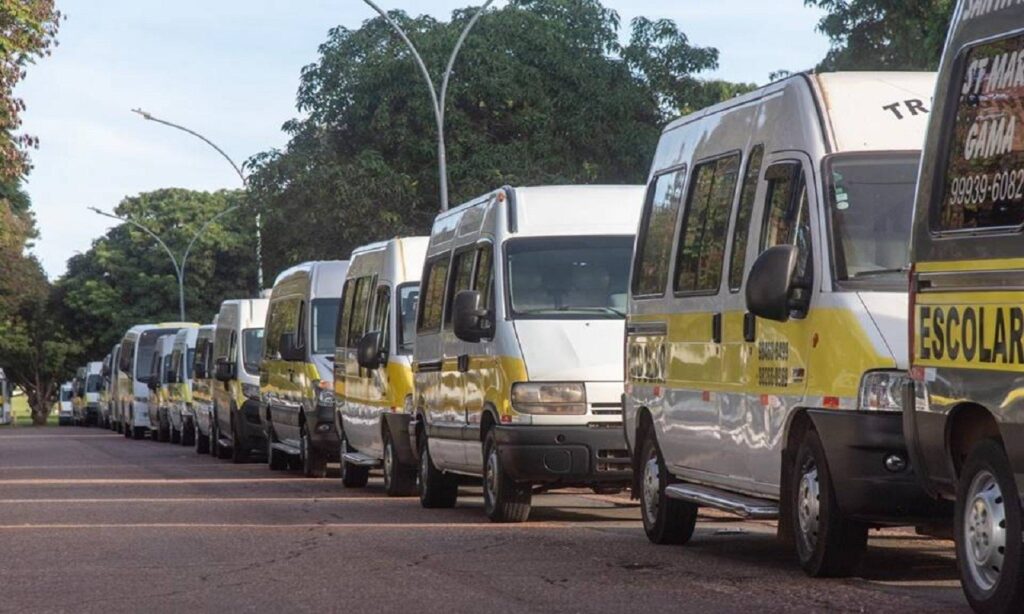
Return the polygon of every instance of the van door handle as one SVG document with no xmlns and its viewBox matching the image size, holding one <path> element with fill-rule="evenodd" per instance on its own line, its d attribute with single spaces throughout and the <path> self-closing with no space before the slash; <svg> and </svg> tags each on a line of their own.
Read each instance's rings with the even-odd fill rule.
<svg viewBox="0 0 1024 614">
<path fill-rule="evenodd" d="M 745 342 L 752 343 L 756 340 L 756 316 L 748 311 L 744 316 L 743 327 L 743 333 Z"/>
<path fill-rule="evenodd" d="M 723 317 L 721 313 L 715 313 L 712 317 L 712 341 L 718 344 L 722 343 L 723 334 L 722 331 L 722 325 Z"/>
<path fill-rule="evenodd" d="M 470 357 L 468 354 L 464 354 L 457 357 L 457 364 L 459 372 L 464 373 L 468 372 L 470 367 Z"/>
</svg>

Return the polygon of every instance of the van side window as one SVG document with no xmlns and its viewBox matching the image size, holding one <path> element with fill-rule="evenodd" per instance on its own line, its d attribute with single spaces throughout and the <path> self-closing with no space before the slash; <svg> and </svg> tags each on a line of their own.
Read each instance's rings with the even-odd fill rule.
<svg viewBox="0 0 1024 614">
<path fill-rule="evenodd" d="M 268 323 L 264 346 L 264 357 L 270 360 L 279 360 L 280 338 L 283 333 L 298 332 L 301 321 L 301 313 L 303 302 L 297 298 L 286 298 L 271 303 L 268 316 Z"/>
<path fill-rule="evenodd" d="M 398 287 L 398 311 L 400 315 L 396 323 L 398 340 L 397 349 L 400 354 L 411 354 L 414 346 L 416 319 L 420 294 L 419 283 L 410 283 Z"/>
<path fill-rule="evenodd" d="M 736 222 L 734 228 L 729 273 L 729 287 L 732 292 L 737 292 L 743 285 L 745 261 L 750 230 L 751 218 L 763 161 L 764 149 L 763 145 L 757 145 L 751 151 L 748 157 L 744 180 L 737 207 Z"/>
<path fill-rule="evenodd" d="M 734 198 L 740 163 L 740 155 L 736 154 L 696 166 L 680 237 L 680 244 L 677 256 L 675 287 L 675 292 L 715 292 L 720 288 L 728 223 Z"/>
<path fill-rule="evenodd" d="M 453 272 L 446 301 L 446 306 L 444 316 L 444 323 L 446 327 L 451 323 L 454 302 L 454 298 L 459 292 L 472 289 L 474 277 L 474 268 L 476 256 L 476 251 L 464 251 L 454 255 L 452 268 Z"/>
<path fill-rule="evenodd" d="M 493 285 L 493 250 L 492 246 L 488 244 L 478 248 L 477 253 L 477 264 L 472 289 L 480 293 L 481 297 L 481 301 L 483 309 L 490 309 L 492 305 Z"/>
<path fill-rule="evenodd" d="M 417 330 L 419 334 L 438 332 L 441 326 L 447 276 L 450 263 L 449 257 L 445 255 L 426 264 L 423 277 L 424 290 L 421 296 L 418 318 Z"/>
<path fill-rule="evenodd" d="M 662 296 L 667 283 L 675 225 L 683 198 L 686 178 L 686 169 L 681 169 L 657 177 L 649 189 L 642 220 L 634 270 L 632 292 L 634 296 Z"/>
<path fill-rule="evenodd" d="M 337 347 L 348 347 L 348 336 L 351 319 L 355 289 L 356 280 L 351 278 L 344 283 L 342 298 L 342 304 L 339 316 L 338 324 L 336 327 L 335 342 Z"/>
<path fill-rule="evenodd" d="M 945 136 L 943 151 L 948 157 L 941 187 L 936 186 L 936 195 L 941 194 L 938 216 L 934 216 L 933 230 L 949 231 L 969 229 L 1013 228 L 1024 224 L 1024 151 L 1018 135 L 1024 122 L 1024 91 L 1020 86 L 1020 71 L 1015 69 L 1018 54 L 1024 49 L 1024 37 L 1020 35 L 974 46 L 961 61 L 967 68 L 959 80 L 954 74 L 949 87 L 954 88 L 950 100 L 956 100 L 955 117 Z"/>
<path fill-rule="evenodd" d="M 352 306 L 351 319 L 348 334 L 348 347 L 355 348 L 365 333 L 370 309 L 370 302 L 374 284 L 374 278 L 370 276 L 365 276 L 358 279 L 356 284 Z"/>
<path fill-rule="evenodd" d="M 761 251 L 777 245 L 793 245 L 799 248 L 799 258 L 797 266 L 797 278 L 806 278 L 810 272 L 811 236 L 807 191 L 801 165 L 797 163 L 780 163 L 769 167 L 766 171 L 768 186 L 766 200 L 767 204 L 761 238 Z"/>
<path fill-rule="evenodd" d="M 373 323 L 369 331 L 379 331 L 381 334 L 381 347 L 386 348 L 390 348 L 390 322 L 391 290 L 387 285 L 381 285 L 377 289 L 373 314 Z"/>
</svg>

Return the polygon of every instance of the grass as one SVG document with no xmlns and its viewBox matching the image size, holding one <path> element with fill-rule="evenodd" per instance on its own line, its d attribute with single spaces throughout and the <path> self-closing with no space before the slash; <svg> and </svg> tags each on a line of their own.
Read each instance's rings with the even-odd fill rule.
<svg viewBox="0 0 1024 614">
<path fill-rule="evenodd" d="M 12 412 L 15 418 L 13 426 L 20 427 L 32 426 L 31 412 L 27 402 L 27 398 L 23 395 L 19 395 L 12 398 Z M 55 426 L 58 422 L 58 413 L 56 405 L 48 416 L 47 426 Z M 5 429 L 8 425 L 0 427 Z"/>
</svg>

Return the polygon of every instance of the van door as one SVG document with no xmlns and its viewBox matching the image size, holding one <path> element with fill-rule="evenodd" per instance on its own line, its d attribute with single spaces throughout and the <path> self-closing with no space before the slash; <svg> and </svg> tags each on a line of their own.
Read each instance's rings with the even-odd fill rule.
<svg viewBox="0 0 1024 614">
<path fill-rule="evenodd" d="M 471 247 L 462 249 L 453 254 L 445 303 L 443 339 L 444 339 L 444 351 L 441 382 L 443 411 L 452 417 L 460 428 L 452 431 L 453 438 L 457 439 L 458 451 L 448 460 L 463 469 L 470 467 L 470 455 L 467 449 L 473 442 L 469 441 L 467 432 L 468 418 L 466 407 L 467 397 L 467 375 L 470 369 L 471 355 L 476 352 L 475 344 L 465 342 L 455 337 L 452 324 L 452 314 L 454 306 L 454 298 L 459 292 L 472 289 L 477 251 Z M 475 464 L 473 468 L 480 470 L 481 464 Z"/>
<path fill-rule="evenodd" d="M 747 460 L 751 477 L 769 493 L 776 493 L 780 482 L 780 449 L 786 443 L 782 440 L 789 413 L 806 404 L 807 371 L 808 355 L 814 333 L 810 317 L 815 274 L 814 235 L 812 229 L 817 228 L 817 197 L 812 166 L 808 156 L 788 154 L 771 156 L 765 171 L 765 190 L 758 237 L 759 253 L 775 245 L 796 245 L 799 249 L 798 276 L 806 287 L 804 299 L 809 306 L 808 313 L 796 313 L 786 322 L 747 318 L 748 323 L 747 338 L 753 339 L 746 362 L 747 376 L 753 384 L 747 399 L 750 444 Z"/>
<path fill-rule="evenodd" d="M 467 344 L 468 357 L 465 361 L 467 369 L 464 376 L 465 396 L 465 406 L 467 414 L 466 438 L 466 461 L 468 466 L 482 471 L 483 464 L 482 445 L 480 434 L 481 424 L 486 405 L 487 381 L 496 381 L 496 372 L 499 367 L 492 339 L 485 339 L 477 343 Z M 483 243 L 476 248 L 476 262 L 471 289 L 480 293 L 483 309 L 493 314 L 494 304 L 493 280 L 494 276 L 494 255 L 493 246 L 489 243 Z"/>
<path fill-rule="evenodd" d="M 719 427 L 723 382 L 723 320 L 724 316 L 723 275 L 726 241 L 740 167 L 739 152 L 700 162 L 694 167 L 679 233 L 674 278 L 672 287 L 675 298 L 667 330 L 670 358 L 668 373 L 669 398 L 665 408 L 668 425 L 663 442 L 667 459 L 673 459 L 682 471 L 690 470 L 708 474 L 735 474 Z"/>
<path fill-rule="evenodd" d="M 368 325 L 374 292 L 375 276 L 363 276 L 354 281 L 350 298 L 346 298 L 344 308 L 348 310 L 342 321 L 348 326 L 344 336 L 347 348 L 344 368 L 345 406 L 345 433 L 352 448 L 366 453 L 372 444 L 374 432 L 371 423 L 373 408 L 373 380 L 376 376 L 374 372 L 359 367 L 357 356 L 357 348 L 362 338 L 369 330 Z"/>
</svg>

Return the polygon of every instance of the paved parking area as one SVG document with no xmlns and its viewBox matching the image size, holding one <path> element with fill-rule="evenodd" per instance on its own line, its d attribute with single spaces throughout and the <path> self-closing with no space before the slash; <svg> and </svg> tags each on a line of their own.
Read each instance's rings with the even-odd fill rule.
<svg viewBox="0 0 1024 614">
<path fill-rule="evenodd" d="M 538 496 L 530 522 L 522 525 L 493 525 L 484 518 L 478 490 L 465 489 L 455 510 L 421 510 L 418 500 L 386 498 L 378 478 L 362 491 L 345 490 L 337 479 L 309 480 L 294 472 L 272 473 L 261 464 L 235 465 L 168 444 L 129 440 L 98 429 L 50 428 L 0 429 L 0 549 L 3 572 L 0 611 L 239 611 L 464 612 L 468 611 L 603 612 L 967 612 L 958 584 L 951 542 L 917 538 L 905 530 L 876 533 L 860 577 L 841 580 L 808 580 L 787 548 L 777 543 L 771 523 L 748 523 L 713 513 L 703 514 L 693 541 L 685 547 L 655 547 L 644 538 L 637 506 L 626 498 L 580 493 Z"/>
</svg>

